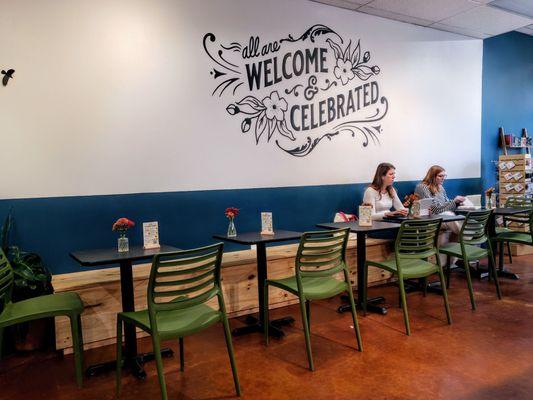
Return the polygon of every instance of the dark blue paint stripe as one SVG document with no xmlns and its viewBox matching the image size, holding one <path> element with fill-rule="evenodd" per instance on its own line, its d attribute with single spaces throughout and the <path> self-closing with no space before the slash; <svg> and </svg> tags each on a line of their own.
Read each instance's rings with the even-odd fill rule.
<svg viewBox="0 0 533 400">
<path fill-rule="evenodd" d="M 347 184 L 341 185 L 228 190 L 199 191 L 47 198 L 7 200 L 0 200 L 0 218 L 4 218 L 12 207 L 15 220 L 12 242 L 21 246 L 25 250 L 34 251 L 42 255 L 47 266 L 56 274 L 83 270 L 67 255 L 74 250 L 112 247 L 116 245 L 116 233 L 111 231 L 111 225 L 119 217 L 126 216 L 138 224 L 129 234 L 131 244 L 142 244 L 142 221 L 159 221 L 161 242 L 183 248 L 199 246 L 214 242 L 211 235 L 225 232 L 228 224 L 223 212 L 227 206 L 236 206 L 242 210 L 236 221 L 237 230 L 241 232 L 260 229 L 260 211 L 273 211 L 274 228 L 304 231 L 316 229 L 315 223 L 331 221 L 336 211 L 355 212 L 356 206 L 361 203 L 363 191 L 368 184 Z M 449 195 L 480 193 L 480 178 L 448 180 L 446 186 Z M 413 192 L 416 182 L 401 182 L 396 185 L 401 195 Z M 226 250 L 234 250 L 244 248 L 227 243 Z"/>
</svg>

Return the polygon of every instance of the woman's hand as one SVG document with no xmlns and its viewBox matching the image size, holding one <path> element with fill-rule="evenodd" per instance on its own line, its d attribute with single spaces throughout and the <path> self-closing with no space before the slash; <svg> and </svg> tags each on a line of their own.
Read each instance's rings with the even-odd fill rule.
<svg viewBox="0 0 533 400">
<path fill-rule="evenodd" d="M 457 196 L 454 198 L 454 202 L 457 204 L 463 203 L 466 199 L 466 197 L 462 196 Z"/>
<path fill-rule="evenodd" d="M 388 217 L 397 216 L 395 215 L 405 216 L 408 214 L 408 210 L 404 209 L 402 210 L 398 210 L 385 213 L 385 216 Z"/>
</svg>

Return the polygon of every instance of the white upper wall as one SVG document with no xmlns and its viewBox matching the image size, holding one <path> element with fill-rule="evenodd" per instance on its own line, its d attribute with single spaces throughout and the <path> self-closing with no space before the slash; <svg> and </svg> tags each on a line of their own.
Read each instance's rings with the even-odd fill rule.
<svg viewBox="0 0 533 400">
<path fill-rule="evenodd" d="M 17 70 L 7 87 L 0 86 L 0 129 L 2 142 L 0 198 L 15 198 L 215 189 L 339 184 L 371 181 L 377 163 L 387 161 L 396 165 L 399 180 L 421 180 L 430 164 L 442 164 L 451 178 L 480 177 L 482 41 L 300 0 L 247 0 L 215 1 L 131 0 L 90 2 L 77 0 L 16 1 L 5 3 L 0 14 L 0 68 Z M 304 74 L 264 88 L 249 90 L 245 63 L 255 63 L 276 57 L 279 69 L 286 54 L 288 60 L 315 48 L 324 49 L 323 72 Z M 379 96 L 388 99 L 388 112 L 379 122 L 365 122 L 375 114 L 384 115 L 385 103 L 378 102 L 305 132 L 295 130 L 302 122 L 302 108 L 317 113 L 340 95 L 357 94 L 356 87 L 374 81 L 379 89 Z M 367 50 L 371 58 L 359 68 L 377 66 L 380 72 L 363 81 L 356 76 L 345 83 L 335 75 L 336 54 L 326 39 L 334 41 L 343 51 L 351 40 L 351 51 L 360 39 L 360 64 Z M 241 51 L 223 50 L 222 56 L 233 65 L 234 73 L 216 64 L 205 52 L 202 43 L 205 33 L 213 33 L 217 39 L 208 46 L 212 54 L 234 42 L 241 50 L 257 35 L 261 45 L 278 41 L 280 49 L 267 55 L 244 59 Z M 277 122 L 271 108 L 261 114 L 273 90 L 288 104 L 281 116 L 289 132 L 284 136 L 271 125 L 271 140 L 267 141 L 269 125 Z M 248 96 L 254 96 L 249 132 L 240 132 L 246 114 L 230 115 L 226 108 Z M 295 42 L 279 42 L 290 34 L 296 39 L 313 25 L 323 25 L 334 31 Z M 328 133 L 338 133 L 322 139 L 307 156 L 295 157 L 279 148 L 296 149 Z M 318 92 L 308 101 L 303 96 L 311 75 L 316 75 Z M 225 78 L 239 77 L 221 96 L 211 93 Z M 255 126 L 261 116 L 267 128 L 256 145 Z M 296 85 L 299 95 L 285 93 Z M 214 78 L 213 69 L 227 74 Z M 369 143 L 365 148 L 363 132 L 367 132 Z M 335 80 L 336 84 L 327 90 L 320 90 Z M 292 109 L 295 125 L 290 123 Z M 380 134 L 372 127 L 380 125 Z"/>
</svg>

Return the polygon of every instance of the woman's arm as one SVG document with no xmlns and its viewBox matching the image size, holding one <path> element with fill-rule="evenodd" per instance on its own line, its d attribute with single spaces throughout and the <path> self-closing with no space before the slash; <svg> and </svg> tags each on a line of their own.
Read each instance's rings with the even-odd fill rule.
<svg viewBox="0 0 533 400">
<path fill-rule="evenodd" d="M 406 209 L 403 204 L 399 198 L 396 190 L 393 190 L 393 205 L 396 211 L 397 210 L 404 210 Z"/>
<path fill-rule="evenodd" d="M 428 186 L 422 183 L 418 183 L 415 189 L 415 194 L 417 194 L 420 199 L 429 198 L 435 197 L 434 196 L 431 192 Z"/>
<path fill-rule="evenodd" d="M 440 191 L 435 195 L 433 204 L 430 207 L 430 214 L 440 214 L 446 211 L 453 211 L 457 208 L 457 204 L 454 200 L 450 200 L 447 195 L 445 190 L 441 185 Z"/>
<path fill-rule="evenodd" d="M 379 194 L 377 191 L 370 187 L 369 187 L 364 191 L 363 203 L 372 205 L 371 216 L 372 220 L 378 220 L 382 219 L 389 210 L 385 210 L 380 212 L 377 212 L 377 197 Z"/>
</svg>

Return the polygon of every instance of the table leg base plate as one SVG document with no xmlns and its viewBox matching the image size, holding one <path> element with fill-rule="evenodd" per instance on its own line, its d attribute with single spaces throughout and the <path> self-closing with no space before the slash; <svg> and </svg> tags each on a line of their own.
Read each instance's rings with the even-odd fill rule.
<svg viewBox="0 0 533 400">
<path fill-rule="evenodd" d="M 251 333 L 263 333 L 264 330 L 262 325 L 256 317 L 252 316 L 247 316 L 245 321 L 247 325 L 243 327 L 236 328 L 232 330 L 232 336 L 239 336 Z M 269 336 L 276 338 L 282 338 L 285 334 L 280 327 L 290 325 L 294 322 L 294 318 L 290 317 L 284 317 L 276 320 L 271 320 L 269 324 Z"/>
<path fill-rule="evenodd" d="M 385 297 L 378 297 L 367 299 L 366 311 L 383 315 L 387 315 L 387 308 L 383 306 L 379 305 L 385 301 Z M 344 304 L 339 306 L 337 310 L 340 314 L 351 310 L 350 304 Z M 342 301 L 348 301 L 348 296 L 341 296 Z M 356 300 L 357 307 L 363 308 L 361 304 Z"/>
<path fill-rule="evenodd" d="M 508 270 L 504 269 L 502 270 L 497 270 L 497 273 L 499 277 L 515 280 L 520 280 L 519 275 L 516 274 Z"/>
<path fill-rule="evenodd" d="M 132 358 L 124 359 L 123 368 L 129 370 L 133 376 L 139 379 L 146 379 L 146 373 L 143 368 L 144 363 L 154 360 L 155 356 L 153 352 L 142 353 Z M 116 360 L 109 361 L 89 366 L 86 370 L 86 377 L 92 377 L 102 373 L 116 370 Z M 168 348 L 161 349 L 161 355 L 164 357 L 173 357 L 173 351 Z"/>
</svg>

